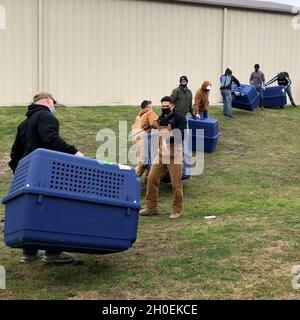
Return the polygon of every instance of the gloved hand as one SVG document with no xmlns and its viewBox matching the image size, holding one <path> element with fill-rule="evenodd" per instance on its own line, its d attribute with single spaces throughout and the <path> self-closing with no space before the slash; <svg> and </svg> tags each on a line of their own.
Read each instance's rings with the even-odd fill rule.
<svg viewBox="0 0 300 320">
<path fill-rule="evenodd" d="M 165 117 L 160 117 L 158 121 L 158 125 L 163 127 L 167 127 L 169 124 L 169 119 Z"/>
</svg>

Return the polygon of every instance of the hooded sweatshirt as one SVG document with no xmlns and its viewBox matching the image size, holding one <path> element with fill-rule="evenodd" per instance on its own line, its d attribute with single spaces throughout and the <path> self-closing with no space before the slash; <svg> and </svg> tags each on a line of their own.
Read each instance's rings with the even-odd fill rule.
<svg viewBox="0 0 300 320">
<path fill-rule="evenodd" d="M 208 111 L 209 105 L 209 95 L 210 91 L 207 91 L 206 88 L 211 85 L 210 81 L 204 81 L 202 85 L 197 91 L 195 97 L 194 104 L 193 106 L 196 113 L 197 114 L 199 114 L 201 112 Z"/>
<path fill-rule="evenodd" d="M 234 83 L 239 87 L 240 87 L 240 83 L 239 80 L 232 75 L 232 70 L 231 70 L 228 68 L 227 68 L 224 75 L 222 75 L 220 79 L 221 85 L 220 90 L 231 90 L 232 83 Z"/>
<path fill-rule="evenodd" d="M 28 107 L 26 115 L 27 119 L 25 120 L 18 126 L 17 133 L 14 143 L 11 150 L 11 160 L 8 164 L 14 172 L 17 167 L 18 163 L 21 159 L 35 150 L 41 148 L 72 154 L 76 154 L 78 150 L 72 145 L 67 144 L 59 135 L 59 122 L 51 113 L 50 109 L 48 107 L 41 105 L 33 104 Z"/>
</svg>

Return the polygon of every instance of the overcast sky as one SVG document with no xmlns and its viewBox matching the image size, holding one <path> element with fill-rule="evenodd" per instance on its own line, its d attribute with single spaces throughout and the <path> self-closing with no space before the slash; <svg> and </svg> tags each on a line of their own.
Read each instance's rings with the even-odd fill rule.
<svg viewBox="0 0 300 320">
<path fill-rule="evenodd" d="M 262 1 L 268 1 L 282 3 L 286 4 L 300 7 L 300 0 L 259 0 Z"/>
</svg>

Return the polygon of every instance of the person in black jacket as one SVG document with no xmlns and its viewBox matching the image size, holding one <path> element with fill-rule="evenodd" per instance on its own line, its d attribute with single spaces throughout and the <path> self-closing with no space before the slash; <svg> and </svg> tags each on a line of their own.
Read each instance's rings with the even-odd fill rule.
<svg viewBox="0 0 300 320">
<path fill-rule="evenodd" d="M 159 131 L 159 147 L 158 154 L 152 165 L 147 182 L 147 192 L 145 204 L 145 208 L 139 212 L 143 216 L 158 215 L 158 194 L 160 182 L 167 169 L 169 170 L 173 191 L 173 209 L 170 218 L 175 219 L 180 218 L 183 212 L 183 186 L 182 181 L 183 159 L 183 147 L 184 133 L 187 128 L 187 123 L 186 118 L 174 109 L 174 101 L 172 97 L 168 96 L 161 99 L 162 106 L 161 104 L 162 113 L 158 119 Z"/>
<path fill-rule="evenodd" d="M 55 111 L 54 106 L 56 102 L 52 95 L 46 92 L 37 94 L 34 98 L 34 102 L 28 108 L 26 115 L 27 119 L 25 120 L 18 126 L 17 133 L 14 143 L 11 150 L 11 160 L 8 164 L 14 172 L 17 167 L 18 163 L 21 159 L 35 150 L 41 148 L 82 156 L 82 154 L 72 145 L 67 144 L 59 135 L 59 121 L 52 115 Z"/>
<path fill-rule="evenodd" d="M 16 137 L 11 150 L 11 158 L 9 165 L 13 172 L 15 172 L 19 162 L 22 158 L 39 148 L 47 149 L 72 154 L 83 157 L 84 155 L 73 146 L 66 143 L 59 135 L 59 121 L 54 117 L 55 107 L 56 102 L 54 98 L 50 93 L 43 92 L 36 95 L 32 104 L 28 108 L 26 116 L 27 117 L 18 127 Z M 74 257 L 59 251 L 46 251 L 43 260 L 44 262 L 61 263 L 69 263 L 74 261 Z M 34 250 L 24 249 L 21 262 L 30 262 L 38 258 L 38 251 Z"/>
<path fill-rule="evenodd" d="M 284 86 L 287 94 L 288 94 L 291 103 L 294 107 L 298 107 L 297 106 L 293 98 L 291 86 L 292 84 L 292 82 L 289 76 L 288 72 L 280 72 L 279 74 L 272 79 L 265 85 L 268 86 L 276 81 L 277 81 L 279 86 Z"/>
</svg>

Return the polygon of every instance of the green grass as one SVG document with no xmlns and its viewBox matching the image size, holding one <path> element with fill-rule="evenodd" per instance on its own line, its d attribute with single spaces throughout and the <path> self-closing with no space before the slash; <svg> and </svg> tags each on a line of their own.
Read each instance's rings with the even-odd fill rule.
<svg viewBox="0 0 300 320">
<path fill-rule="evenodd" d="M 40 261 L 26 266 L 19 263 L 20 251 L 5 247 L 1 235 L 0 254 L 0 264 L 5 266 L 7 273 L 7 291 L 0 291 L 0 299 L 287 299 L 299 299 L 300 291 L 293 290 L 291 283 L 293 276 L 290 271 L 294 265 L 300 264 L 300 150 L 299 146 L 300 132 L 300 109 L 288 107 L 284 110 L 268 110 L 251 113 L 235 110 L 236 121 L 223 120 L 220 107 L 212 107 L 210 115 L 220 120 L 221 137 L 216 153 L 205 155 L 205 170 L 203 175 L 185 182 L 185 216 L 179 221 L 168 220 L 172 201 L 171 185 L 162 185 L 160 193 L 160 207 L 162 214 L 155 217 L 141 217 L 137 242 L 133 248 L 124 253 L 104 256 L 76 255 L 83 263 L 70 266 L 46 266 Z M 103 128 L 118 129 L 118 120 L 127 120 L 132 123 L 138 108 L 129 107 L 59 108 L 57 114 L 61 124 L 61 135 L 67 140 L 75 144 L 88 156 L 94 158 L 99 144 L 96 140 L 96 133 Z M 0 153 L 0 198 L 6 195 L 11 177 L 7 164 L 16 126 L 24 118 L 25 108 L 0 108 Z M 217 220 L 207 221 L 203 218 L 207 215 L 217 215 Z M 4 206 L 0 207 L 0 216 L 4 216 Z M 145 185 L 142 189 L 142 200 L 145 195 Z"/>
</svg>

